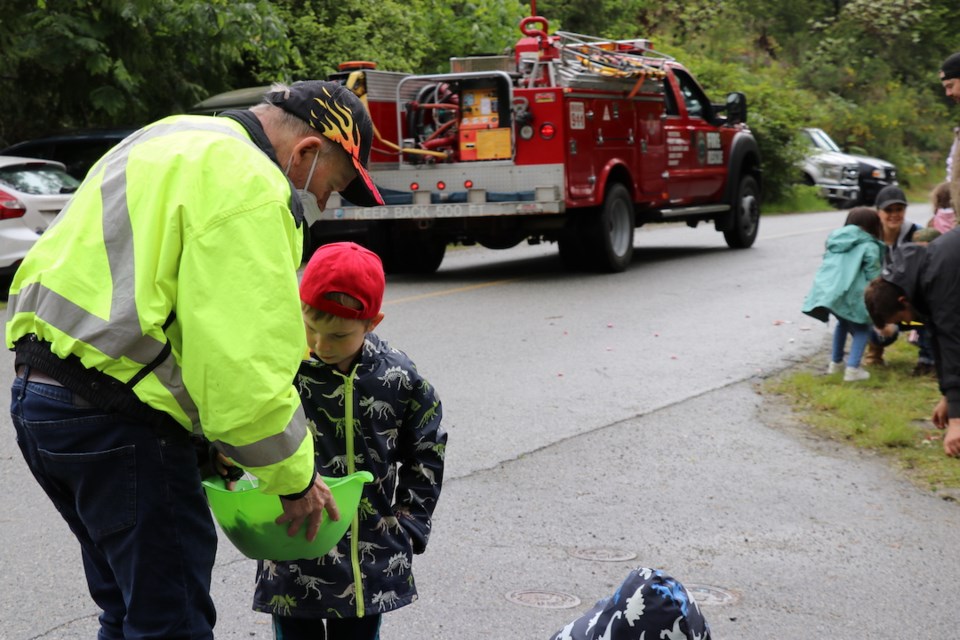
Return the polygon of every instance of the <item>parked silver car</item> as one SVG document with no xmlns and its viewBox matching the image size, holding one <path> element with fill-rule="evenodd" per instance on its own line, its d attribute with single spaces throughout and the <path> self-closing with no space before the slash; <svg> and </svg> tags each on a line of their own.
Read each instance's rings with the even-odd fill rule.
<svg viewBox="0 0 960 640">
<path fill-rule="evenodd" d="M 12 156 L 0 156 L 0 297 L 5 297 L 13 274 L 28 251 L 68 202 L 81 182 L 69 175 L 62 163 L 47 160 Z"/>
</svg>

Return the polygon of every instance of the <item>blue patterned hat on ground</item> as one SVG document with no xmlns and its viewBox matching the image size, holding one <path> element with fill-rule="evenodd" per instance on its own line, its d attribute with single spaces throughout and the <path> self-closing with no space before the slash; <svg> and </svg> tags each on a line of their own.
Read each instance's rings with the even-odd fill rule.
<svg viewBox="0 0 960 640">
<path fill-rule="evenodd" d="M 552 640 L 649 640 L 712 640 L 709 627 L 694 599 L 678 581 L 658 570 L 647 568 L 638 568 L 631 572 L 612 597 L 601 600 L 591 609 L 552 636 Z"/>
</svg>

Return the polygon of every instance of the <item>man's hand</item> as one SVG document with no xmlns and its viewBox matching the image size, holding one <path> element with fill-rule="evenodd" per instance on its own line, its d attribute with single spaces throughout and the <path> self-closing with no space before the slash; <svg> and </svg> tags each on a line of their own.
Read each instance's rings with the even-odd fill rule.
<svg viewBox="0 0 960 640">
<path fill-rule="evenodd" d="M 213 465 L 215 472 L 224 479 L 225 486 L 228 491 L 233 491 L 237 485 L 237 481 L 243 477 L 244 473 L 243 469 L 237 466 L 225 455 L 217 451 L 213 450 L 211 454 L 215 454 Z"/>
<path fill-rule="evenodd" d="M 931 418 L 934 425 L 937 429 L 944 429 L 947 427 L 948 419 L 948 406 L 946 397 L 942 396 L 939 402 L 935 407 Z"/>
<path fill-rule="evenodd" d="M 881 337 L 888 338 L 895 336 L 899 333 L 899 325 L 892 323 L 888 323 L 881 329 L 877 329 L 876 331 Z"/>
<path fill-rule="evenodd" d="M 295 536 L 305 521 L 307 526 L 306 533 L 306 539 L 312 543 L 315 538 L 322 520 L 322 513 L 325 508 L 331 520 L 338 521 L 340 517 L 338 508 L 328 487 L 317 474 L 312 485 L 306 494 L 299 499 L 293 500 L 280 499 L 284 513 L 275 520 L 276 524 L 284 524 L 289 522 L 288 536 Z"/>
<path fill-rule="evenodd" d="M 960 418 L 954 418 L 949 420 L 944 439 L 944 450 L 947 455 L 953 457 L 960 457 Z"/>
</svg>

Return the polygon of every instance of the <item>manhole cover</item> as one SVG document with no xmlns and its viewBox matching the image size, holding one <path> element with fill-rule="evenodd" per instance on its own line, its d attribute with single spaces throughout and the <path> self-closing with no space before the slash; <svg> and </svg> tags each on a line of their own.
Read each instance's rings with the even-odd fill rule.
<svg viewBox="0 0 960 640">
<path fill-rule="evenodd" d="M 731 604 L 737 601 L 738 597 L 734 592 L 713 586 L 696 584 L 685 584 L 684 586 L 687 590 L 696 600 L 698 604 L 711 606 Z"/>
<path fill-rule="evenodd" d="M 616 562 L 633 560 L 637 558 L 637 554 L 633 552 L 615 549 L 605 548 L 574 548 L 567 550 L 568 555 L 579 559 L 604 562 Z"/>
<path fill-rule="evenodd" d="M 508 592 L 505 596 L 508 601 L 525 606 L 547 609 L 563 609 L 572 608 L 580 605 L 581 600 L 575 596 L 559 592 L 540 590 L 522 590 Z"/>
</svg>

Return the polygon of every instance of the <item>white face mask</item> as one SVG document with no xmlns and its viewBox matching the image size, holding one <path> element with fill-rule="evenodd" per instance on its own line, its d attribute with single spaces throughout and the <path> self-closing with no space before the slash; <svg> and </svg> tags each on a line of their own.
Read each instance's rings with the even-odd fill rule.
<svg viewBox="0 0 960 640">
<path fill-rule="evenodd" d="M 313 224 L 319 221 L 322 210 L 319 205 L 316 197 L 312 192 L 307 189 L 312 179 L 316 168 L 320 153 L 318 151 L 315 156 L 303 189 L 296 189 L 296 190 L 304 210 L 304 217 L 309 228 Z M 292 164 L 293 156 L 292 154 L 284 174 L 287 175 Z"/>
</svg>

